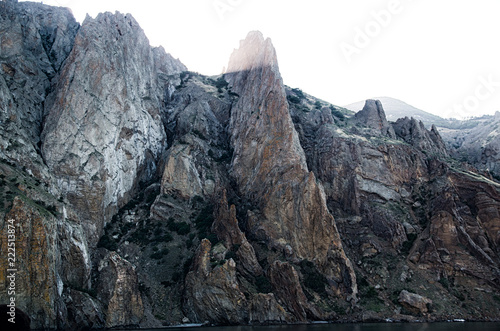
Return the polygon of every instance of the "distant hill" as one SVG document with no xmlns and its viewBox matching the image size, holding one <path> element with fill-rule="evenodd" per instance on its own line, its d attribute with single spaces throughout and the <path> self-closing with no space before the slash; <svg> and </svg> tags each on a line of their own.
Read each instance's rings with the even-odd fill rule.
<svg viewBox="0 0 500 331">
<path fill-rule="evenodd" d="M 395 121 L 400 118 L 408 117 L 412 117 L 423 122 L 426 127 L 430 127 L 433 123 L 437 126 L 446 127 L 454 126 L 456 120 L 448 120 L 424 111 L 395 98 L 385 97 L 376 97 L 372 99 L 380 100 L 383 106 L 388 121 Z M 365 103 L 365 100 L 357 102 L 344 106 L 350 110 L 356 112 L 362 109 Z"/>
</svg>

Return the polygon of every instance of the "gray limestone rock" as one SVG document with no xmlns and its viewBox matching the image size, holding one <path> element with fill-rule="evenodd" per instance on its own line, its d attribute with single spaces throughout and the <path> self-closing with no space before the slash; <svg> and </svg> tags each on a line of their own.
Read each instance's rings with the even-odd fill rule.
<svg viewBox="0 0 500 331">
<path fill-rule="evenodd" d="M 437 129 L 433 126 L 430 131 L 426 129 L 423 123 L 412 118 L 405 117 L 397 120 L 393 125 L 396 135 L 413 146 L 426 153 L 437 155 L 448 156 L 445 145 Z"/>
<path fill-rule="evenodd" d="M 55 7 L 34 3 L 0 2 L 0 106 L 1 110 L 0 115 L 0 155 L 21 163 L 27 167 L 36 175 L 46 180 L 48 176 L 47 170 L 40 166 L 44 162 L 40 156 L 40 134 L 42 127 L 44 103 L 52 85 L 54 77 L 71 50 L 73 46 L 73 42 L 79 26 L 68 9 Z"/>
<path fill-rule="evenodd" d="M 381 102 L 378 100 L 372 100 L 370 99 L 365 102 L 363 109 L 355 114 L 356 120 L 361 124 L 373 130 L 369 132 L 375 135 L 379 135 L 386 136 L 390 138 L 395 138 L 394 130 L 388 122 L 385 115 Z"/>
<path fill-rule="evenodd" d="M 92 245 L 96 243 L 104 223 L 120 207 L 130 199 L 130 195 L 140 182 L 149 180 L 156 173 L 156 163 L 166 144 L 166 136 L 160 115 L 163 91 L 158 79 L 154 54 L 145 35 L 131 15 L 104 13 L 94 19 L 87 17 L 77 35 L 74 47 L 63 68 L 54 91 L 46 104 L 47 115 L 42 136 L 44 159 L 57 178 L 57 185 L 88 223 L 84 225 Z"/>
</svg>

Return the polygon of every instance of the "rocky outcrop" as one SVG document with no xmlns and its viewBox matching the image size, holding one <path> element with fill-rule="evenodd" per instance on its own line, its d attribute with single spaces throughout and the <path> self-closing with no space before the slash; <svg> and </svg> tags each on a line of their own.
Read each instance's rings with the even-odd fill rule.
<svg viewBox="0 0 500 331">
<path fill-rule="evenodd" d="M 52 215 L 44 212 L 29 204 L 26 200 L 16 197 L 11 210 L 2 221 L 2 232 L 7 235 L 9 228 L 15 239 L 15 261 L 13 267 L 7 258 L 0 260 L 1 269 L 0 274 L 0 296 L 2 302 L 10 302 L 8 293 L 11 280 L 14 285 L 16 304 L 19 308 L 27 312 L 31 319 L 32 324 L 38 327 L 57 328 L 57 307 L 60 303 L 62 289 L 57 286 L 60 281 L 57 268 L 60 263 L 60 256 L 57 249 L 57 233 L 56 222 Z M 6 235 L 0 237 L 1 252 L 13 252 L 8 249 L 9 245 Z M 8 269 L 16 269 L 18 272 L 9 272 Z M 15 278 L 6 278 L 13 275 Z"/>
<path fill-rule="evenodd" d="M 283 323 L 290 322 L 290 320 L 286 312 L 277 302 L 273 293 L 263 294 L 264 293 L 259 293 L 252 298 L 251 305 L 249 315 L 249 324 L 265 324 L 269 323 L 274 324 L 279 324 Z"/>
<path fill-rule="evenodd" d="M 197 251 L 193 264 L 193 268 L 186 277 L 185 284 L 186 291 L 184 299 L 185 300 L 184 309 L 188 317 L 192 321 L 213 321 L 224 324 L 237 324 L 241 321 L 248 320 L 247 299 L 241 290 L 236 277 L 236 265 L 233 259 L 226 260 L 222 265 L 212 266 L 211 259 L 212 257 L 211 252 L 212 246 L 209 240 L 203 239 Z"/>
<path fill-rule="evenodd" d="M 42 136 L 44 158 L 57 180 L 57 185 L 79 212 L 82 219 L 89 220 L 84 224 L 91 245 L 95 245 L 105 221 L 130 199 L 130 195 L 140 182 L 148 181 L 156 173 L 156 162 L 164 149 L 166 138 L 160 115 L 163 92 L 157 76 L 157 70 L 168 70 L 172 65 L 162 66 L 159 62 L 161 50 L 153 52 L 146 37 L 131 15 L 104 13 L 94 19 L 87 17 L 77 35 L 74 47 L 61 71 L 55 90 L 46 104 L 47 115 Z M 174 68 L 174 74 L 183 66 L 179 65 Z"/>
<path fill-rule="evenodd" d="M 441 189 L 442 194 L 434 201 L 433 214 L 430 220 L 430 225 L 420 236 L 417 244 L 410 255 L 410 260 L 421 267 L 429 270 L 446 279 L 457 277 L 464 272 L 478 279 L 491 285 L 497 287 L 500 274 L 496 240 L 497 233 L 494 224 L 497 218 L 497 205 L 491 201 L 498 199 L 498 190 L 486 181 L 476 181 L 469 172 L 459 176 L 454 174 L 449 177 L 455 188 L 446 187 Z"/>
<path fill-rule="evenodd" d="M 40 156 L 40 134 L 42 127 L 44 103 L 51 86 L 54 77 L 71 50 L 73 46 L 74 39 L 79 27 L 69 10 L 61 7 L 52 7 L 38 3 L 12 2 L 2 1 L 0 5 L 0 29 L 2 33 L 2 41 L 0 47 L 0 107 L 2 111 L 0 115 L 0 155 L 4 158 L 15 160 L 29 168 L 35 175 L 48 179 L 48 172 L 41 166 L 43 162 Z"/>
<path fill-rule="evenodd" d="M 261 275 L 263 271 L 256 257 L 254 248 L 248 241 L 244 233 L 240 230 L 236 216 L 236 209 L 234 205 L 228 207 L 225 189 L 220 194 L 220 198 L 215 213 L 215 220 L 212 226 L 212 232 L 216 234 L 220 240 L 224 242 L 225 247 L 229 250 L 235 250 L 238 260 L 237 267 L 240 273 L 249 277 L 256 277 Z"/>
<path fill-rule="evenodd" d="M 397 120 L 393 125 L 396 135 L 413 146 L 426 153 L 443 156 L 447 156 L 448 154 L 444 143 L 440 135 L 435 126 L 433 126 L 429 132 L 426 128 L 423 123 L 412 118 L 405 117 Z"/>
<path fill-rule="evenodd" d="M 399 295 L 398 302 L 405 308 L 414 314 L 424 314 L 428 312 L 432 304 L 432 300 L 431 300 L 420 295 L 403 290 Z"/>
<path fill-rule="evenodd" d="M 192 148 L 190 146 L 182 145 L 176 145 L 169 150 L 162 178 L 162 193 L 167 194 L 174 194 L 187 199 L 197 196 L 203 195 L 203 183 L 202 183 L 191 152 Z"/>
<path fill-rule="evenodd" d="M 370 132 L 371 135 L 379 135 L 386 136 L 390 138 L 395 138 L 395 134 L 394 130 L 387 120 L 381 102 L 378 100 L 372 100 L 370 99 L 365 102 L 364 108 L 355 114 L 355 118 L 358 123 L 371 129 Z"/>
<path fill-rule="evenodd" d="M 316 320 L 323 319 L 321 313 L 313 306 L 309 303 L 300 284 L 297 272 L 292 265 L 286 262 L 275 261 L 270 267 L 268 272 L 271 284 L 278 298 L 280 303 L 290 311 L 296 321 L 303 322 L 310 320 Z"/>
<path fill-rule="evenodd" d="M 274 293 L 260 293 L 250 294 L 246 292 L 237 275 L 237 263 L 244 263 L 241 259 L 236 263 L 232 258 L 227 260 L 219 258 L 220 250 L 226 250 L 219 244 L 213 248 L 209 240 L 203 239 L 197 250 L 191 269 L 186 277 L 185 286 L 185 292 L 183 308 L 190 321 L 206 321 L 219 324 L 240 324 L 243 320 L 254 324 L 267 323 L 277 323 L 288 322 L 292 320 L 284 309 L 275 298 Z M 300 287 L 297 277 L 295 285 Z M 304 305 L 308 301 L 303 301 Z"/>
<path fill-rule="evenodd" d="M 356 114 L 283 85 L 273 45 L 258 32 L 251 32 L 231 57 L 226 74 L 210 77 L 191 72 L 159 47 L 153 49 L 131 15 L 105 13 L 86 20 L 80 28 L 67 10 L 27 2 L 5 1 L 0 2 L 0 107 L 0 230 L 7 234 L 11 218 L 16 223 L 17 251 L 16 299 L 19 307 L 29 315 L 33 327 L 75 330 L 109 327 L 159 327 L 181 323 L 246 324 L 305 322 L 313 320 L 373 320 L 498 319 L 500 186 L 493 177 L 450 158 L 435 127 L 428 130 L 411 118 L 388 123 L 379 101 L 367 100 L 364 109 Z M 497 156 L 493 137 L 480 149 L 468 145 L 477 159 L 484 153 L 492 163 Z M 7 259 L 0 261 L 0 283 L 7 284 Z M 10 300 L 4 285 L 0 291 L 0 302 Z M 8 239 L 0 238 L 1 252 L 7 252 Z M 492 121 L 487 135 L 491 136 L 496 122 Z"/>
<path fill-rule="evenodd" d="M 232 173 L 238 184 L 241 194 L 256 205 L 257 209 L 249 211 L 248 227 L 253 236 L 266 241 L 269 246 L 284 249 L 288 244 L 292 249 L 292 255 L 298 258 L 312 260 L 332 281 L 338 295 L 355 300 L 356 294 L 355 276 L 349 260 L 345 255 L 333 218 L 327 210 L 324 193 L 313 173 L 308 171 L 304 154 L 290 116 L 285 91 L 279 71 L 275 51 L 269 39 L 265 40 L 259 32 L 251 32 L 230 58 L 226 76 L 231 89 L 240 96 L 231 113 L 231 143 L 234 149 L 232 164 Z"/>
<path fill-rule="evenodd" d="M 107 309 L 105 314 L 106 318 L 105 325 L 108 328 L 123 326 L 139 325 L 144 313 L 144 308 L 141 296 L 138 287 L 138 281 L 134 266 L 114 252 L 109 252 L 100 262 L 98 268 L 99 275 L 96 286 L 99 299 L 104 302 Z"/>
<path fill-rule="evenodd" d="M 481 171 L 484 171 L 498 180 L 500 177 L 500 140 L 497 131 L 500 124 L 500 112 L 497 111 L 494 115 L 486 115 L 462 121 L 457 120 L 447 126 L 443 124 L 439 129 L 451 154 L 457 159 L 468 162 Z"/>
<path fill-rule="evenodd" d="M 383 300 L 371 288 L 378 286 L 406 286 L 402 281 L 407 281 L 412 273 L 417 273 L 429 282 L 437 284 L 432 286 L 434 292 L 428 290 L 424 293 L 431 300 L 453 306 L 456 298 L 467 300 L 457 292 L 464 291 L 473 284 L 479 288 L 496 288 L 498 256 L 494 251 L 496 235 L 491 236 L 492 225 L 497 216 L 497 185 L 470 169 L 460 170 L 442 161 L 448 156 L 435 127 L 428 131 L 416 121 L 406 118 L 393 124 L 397 136 L 393 139 L 382 139 L 376 134 L 367 134 L 367 130 L 352 124 L 359 123 L 359 118 L 346 116 L 342 119 L 332 110 L 335 122 L 331 121 L 322 111 L 304 107 L 315 103 L 314 99 L 305 101 L 299 106 L 292 105 L 291 113 L 307 158 L 307 163 L 324 185 L 329 208 L 335 216 L 348 254 L 359 267 L 361 305 L 369 307 L 377 304 L 377 300 Z M 400 279 L 392 279 L 389 270 L 401 269 Z M 409 256 L 409 262 L 392 260 L 394 256 Z M 474 293 L 468 292 L 467 298 L 477 298 Z M 449 316 L 464 314 L 454 310 Z M 477 219 L 481 215 L 484 220 L 479 223 Z M 417 315 L 422 313 L 413 311 Z"/>
</svg>

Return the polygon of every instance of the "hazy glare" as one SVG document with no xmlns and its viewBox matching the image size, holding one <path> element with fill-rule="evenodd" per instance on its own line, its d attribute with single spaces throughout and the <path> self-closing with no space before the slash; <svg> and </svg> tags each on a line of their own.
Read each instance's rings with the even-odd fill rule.
<svg viewBox="0 0 500 331">
<path fill-rule="evenodd" d="M 46 4 L 70 7 L 79 23 L 84 20 L 86 13 L 93 17 L 103 11 L 131 13 L 141 25 L 153 45 L 163 45 L 166 51 L 179 58 L 190 70 L 209 75 L 219 74 L 227 62 L 232 51 L 250 30 L 261 30 L 266 37 L 271 38 L 276 49 L 284 83 L 338 105 L 343 105 L 379 95 L 384 95 L 400 99 L 416 107 L 443 117 L 461 117 L 491 114 L 500 109 L 500 48 L 498 44 L 500 1 L 496 0 L 412 0 L 372 0 L 368 1 L 336 0 L 297 1 L 293 0 L 167 0 L 158 1 L 97 0 L 43 0 Z"/>
</svg>

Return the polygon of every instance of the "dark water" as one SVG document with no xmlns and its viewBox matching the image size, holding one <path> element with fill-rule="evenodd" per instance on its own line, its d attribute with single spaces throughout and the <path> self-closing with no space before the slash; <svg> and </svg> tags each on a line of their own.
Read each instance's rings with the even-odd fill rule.
<svg viewBox="0 0 500 331">
<path fill-rule="evenodd" d="M 221 327 L 195 328 L 179 328 L 127 330 L 130 331 L 156 331 L 160 330 L 177 331 L 192 331 L 196 330 L 201 331 L 500 331 L 500 323 L 474 322 L 464 322 L 466 323 L 457 322 L 449 323 L 443 322 L 437 323 L 364 323 L 342 324 L 324 324 L 302 325 L 270 326 L 243 326 Z"/>
</svg>

